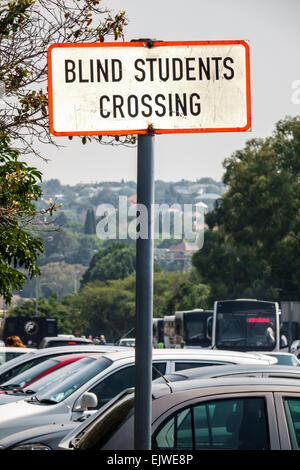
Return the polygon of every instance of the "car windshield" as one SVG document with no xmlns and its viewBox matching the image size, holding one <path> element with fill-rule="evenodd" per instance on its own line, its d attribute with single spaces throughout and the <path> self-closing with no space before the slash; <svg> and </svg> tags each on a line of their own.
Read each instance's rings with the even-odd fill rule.
<svg viewBox="0 0 300 470">
<path fill-rule="evenodd" d="M 52 387 L 47 387 L 47 389 L 36 394 L 38 402 L 51 404 L 55 404 L 59 403 L 64 400 L 78 389 L 84 384 L 111 365 L 112 361 L 104 357 L 101 357 L 88 366 L 67 378 L 61 382 L 61 381 Z"/>
<path fill-rule="evenodd" d="M 89 427 L 84 429 L 82 435 L 77 436 L 77 441 L 74 447 L 79 450 L 99 450 L 104 446 L 111 436 L 118 428 L 122 424 L 134 413 L 134 396 L 132 393 L 121 397 L 118 401 L 114 402 L 111 406 L 104 410 L 95 421 L 93 421 Z"/>
<path fill-rule="evenodd" d="M 33 394 L 39 392 L 45 391 L 46 389 L 55 385 L 59 382 L 61 382 L 70 376 L 74 374 L 83 368 L 89 365 L 97 359 L 96 357 L 86 357 L 66 365 L 58 369 L 27 386 L 22 389 L 22 392 L 28 394 Z"/>
<path fill-rule="evenodd" d="M 58 361 L 54 359 L 49 359 L 29 369 L 9 380 L 5 382 L 1 385 L 0 389 L 3 388 L 7 389 L 11 387 L 23 387 L 30 382 L 50 368 L 58 365 Z"/>
</svg>

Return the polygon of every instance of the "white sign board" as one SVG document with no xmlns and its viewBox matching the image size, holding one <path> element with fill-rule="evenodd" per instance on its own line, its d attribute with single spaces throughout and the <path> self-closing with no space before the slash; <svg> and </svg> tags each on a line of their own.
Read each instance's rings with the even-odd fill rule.
<svg viewBox="0 0 300 470">
<path fill-rule="evenodd" d="M 201 132 L 228 132 L 249 130 L 251 125 L 250 100 L 250 80 L 249 47 L 246 41 L 172 42 L 153 42 L 151 48 L 146 41 L 125 43 L 82 43 L 52 44 L 48 51 L 49 120 L 51 133 L 58 136 L 73 135 L 145 134 L 150 131 L 156 133 Z"/>
</svg>

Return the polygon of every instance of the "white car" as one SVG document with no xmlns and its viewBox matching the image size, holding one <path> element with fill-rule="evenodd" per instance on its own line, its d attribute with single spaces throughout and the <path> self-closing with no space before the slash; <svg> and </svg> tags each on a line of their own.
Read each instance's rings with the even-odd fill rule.
<svg viewBox="0 0 300 470">
<path fill-rule="evenodd" d="M 36 349 L 34 348 L 29 348 L 4 346 L 0 346 L 0 366 L 13 359 L 22 355 L 30 353 L 36 351 Z"/>
<path fill-rule="evenodd" d="M 61 346 L 41 349 L 17 348 L 15 349 L 26 349 L 26 353 L 18 356 L 5 363 L 0 366 L 0 385 L 32 367 L 52 357 L 65 354 L 69 354 L 79 352 L 91 352 L 100 353 L 105 352 L 105 353 L 113 351 L 124 350 L 124 347 L 101 345 L 85 344 L 87 345 Z"/>
<path fill-rule="evenodd" d="M 274 357 L 276 357 L 277 361 L 279 365 L 284 365 L 300 367 L 300 361 L 296 356 L 295 354 L 286 352 L 278 351 L 280 352 L 266 352 L 267 355 Z"/>
<path fill-rule="evenodd" d="M 135 374 L 135 350 L 129 349 L 127 350 L 105 354 L 88 366 L 66 379 L 28 399 L 2 405 L 0 416 L 0 439 L 17 432 L 37 426 L 73 421 L 90 414 L 103 406 L 124 389 L 134 386 Z M 277 364 L 277 359 L 257 353 L 246 353 L 230 351 L 210 350 L 190 350 L 162 349 L 153 351 L 152 357 L 153 369 L 153 379 L 163 374 L 194 367 L 223 364 Z"/>
</svg>

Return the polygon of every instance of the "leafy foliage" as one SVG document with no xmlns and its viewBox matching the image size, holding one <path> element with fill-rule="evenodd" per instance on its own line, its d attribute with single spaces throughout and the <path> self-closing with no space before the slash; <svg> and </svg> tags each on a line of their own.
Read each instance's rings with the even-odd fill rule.
<svg viewBox="0 0 300 470">
<path fill-rule="evenodd" d="M 41 238 L 30 235 L 27 229 L 34 219 L 36 215 L 36 209 L 33 201 L 41 196 L 41 190 L 38 183 L 41 178 L 41 174 L 34 168 L 30 167 L 25 163 L 18 160 L 19 152 L 9 146 L 10 140 L 6 137 L 2 136 L 0 140 L 0 294 L 8 304 L 12 298 L 11 290 L 16 289 L 21 289 L 26 280 L 26 275 L 20 269 L 22 266 L 27 272 L 30 277 L 36 276 L 40 272 L 36 264 L 36 261 L 39 255 L 43 250 L 43 246 Z"/>
<path fill-rule="evenodd" d="M 60 302 L 56 296 L 53 296 L 48 299 L 42 298 L 38 299 L 37 304 L 35 300 L 29 300 L 18 305 L 9 311 L 9 315 L 14 316 L 35 316 L 37 311 L 40 317 L 48 317 L 57 319 L 58 331 L 60 333 L 74 333 L 76 329 L 83 331 L 87 326 L 76 303 L 77 302 L 69 302 L 66 300 Z"/>
<path fill-rule="evenodd" d="M 123 243 L 118 242 L 114 242 L 107 247 L 98 251 L 92 258 L 89 266 L 82 279 L 82 285 L 95 280 L 99 280 L 104 282 L 108 280 L 112 280 L 123 279 L 127 277 L 135 271 L 135 250 Z"/>
<path fill-rule="evenodd" d="M 193 263 L 199 271 L 202 281 L 213 286 L 212 295 L 216 299 L 222 297 L 246 297 L 253 296 L 258 298 L 288 300 L 297 300 L 299 296 L 300 264 L 300 117 L 279 120 L 272 136 L 265 139 L 253 139 L 248 142 L 243 150 L 238 151 L 224 161 L 225 172 L 223 182 L 230 187 L 222 198 L 221 203 L 210 217 L 210 229 L 214 226 L 219 230 L 205 234 L 204 248 L 193 257 Z"/>
<path fill-rule="evenodd" d="M 0 80 L 5 86 L 5 94 L 0 111 L 0 130 L 5 131 L 11 138 L 15 140 L 22 152 L 39 154 L 36 143 L 51 143 L 57 146 L 57 140 L 53 139 L 49 133 L 48 128 L 47 66 L 46 57 L 48 47 L 53 43 L 102 42 L 111 37 L 115 40 L 123 39 L 123 28 L 127 25 L 127 21 L 124 10 L 113 15 L 105 7 L 103 9 L 101 0 L 26 0 L 1 1 L 0 18 L 0 51 L 1 57 Z M 104 139 L 85 137 L 81 138 L 84 144 L 89 140 L 95 140 L 104 144 L 110 144 L 121 145 L 125 143 L 131 144 L 135 142 L 135 137 L 121 137 Z"/>
</svg>

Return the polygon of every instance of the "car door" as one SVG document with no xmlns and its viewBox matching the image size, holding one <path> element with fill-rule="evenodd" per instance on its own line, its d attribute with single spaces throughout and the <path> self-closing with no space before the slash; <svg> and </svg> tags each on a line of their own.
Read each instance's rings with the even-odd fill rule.
<svg viewBox="0 0 300 470">
<path fill-rule="evenodd" d="M 279 433 L 282 450 L 300 450 L 300 393 L 281 393 L 277 392 L 274 394 L 275 398 L 275 403 L 279 426 Z"/>
<path fill-rule="evenodd" d="M 280 449 L 278 432 L 274 408 L 274 401 L 272 393 L 264 392 L 260 393 L 247 393 L 223 394 L 183 402 L 170 412 L 163 413 L 153 426 L 153 436 L 152 449 L 180 451 L 185 450 L 276 450 Z"/>
</svg>

